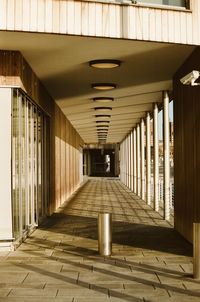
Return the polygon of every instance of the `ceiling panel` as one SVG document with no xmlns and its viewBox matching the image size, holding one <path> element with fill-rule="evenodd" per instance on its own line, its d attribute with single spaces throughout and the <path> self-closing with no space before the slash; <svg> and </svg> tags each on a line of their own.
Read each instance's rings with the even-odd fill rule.
<svg viewBox="0 0 200 302">
<path fill-rule="evenodd" d="M 112 111 L 107 113 L 111 115 L 109 125 L 107 143 L 120 142 L 127 134 L 141 119 L 145 117 L 147 111 L 152 111 L 153 104 L 162 102 L 162 90 L 172 90 L 172 81 L 173 75 L 189 55 L 193 51 L 194 47 L 185 45 L 116 39 L 73 36 L 50 34 L 44 34 L 12 32 L 0 32 L 0 49 L 17 50 L 21 51 L 23 55 L 63 112 L 86 143 L 96 143 L 98 140 L 96 132 L 96 114 L 100 114 L 93 109 L 97 106 L 112 106 Z M 89 61 L 96 59 L 116 59 L 121 61 L 120 67 L 112 69 L 97 69 L 89 66 Z M 116 89 L 105 92 L 94 90 L 91 85 L 94 83 L 105 83 L 107 82 L 116 84 Z M 113 97 L 115 101 L 104 104 L 92 101 L 96 97 Z"/>
</svg>

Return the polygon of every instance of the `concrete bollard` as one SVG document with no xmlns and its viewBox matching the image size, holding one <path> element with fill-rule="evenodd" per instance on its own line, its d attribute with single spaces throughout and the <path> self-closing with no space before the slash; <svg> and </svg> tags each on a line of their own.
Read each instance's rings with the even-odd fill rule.
<svg viewBox="0 0 200 302">
<path fill-rule="evenodd" d="M 200 223 L 193 223 L 193 277 L 196 279 L 200 279 Z"/>
<path fill-rule="evenodd" d="M 98 246 L 99 254 L 103 256 L 110 256 L 112 252 L 112 214 L 108 213 L 99 213 L 98 218 Z"/>
</svg>

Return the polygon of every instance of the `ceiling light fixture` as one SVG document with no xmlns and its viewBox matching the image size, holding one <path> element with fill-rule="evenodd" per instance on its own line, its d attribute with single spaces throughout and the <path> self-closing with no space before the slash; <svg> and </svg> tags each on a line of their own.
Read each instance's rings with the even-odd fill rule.
<svg viewBox="0 0 200 302">
<path fill-rule="evenodd" d="M 101 124 L 106 123 L 110 123 L 110 121 L 106 120 L 102 120 L 100 121 L 96 121 L 96 123 L 103 123 Z"/>
<path fill-rule="evenodd" d="M 103 129 L 104 128 L 105 129 L 109 127 L 109 125 L 96 125 L 97 128 L 101 128 L 100 127 Z"/>
<path fill-rule="evenodd" d="M 106 129 L 97 129 L 97 132 L 100 133 L 108 133 L 108 130 Z"/>
<path fill-rule="evenodd" d="M 106 118 L 106 119 L 111 117 L 111 115 L 95 115 L 96 118 Z"/>
<path fill-rule="evenodd" d="M 98 90 L 110 90 L 116 88 L 116 84 L 110 83 L 94 83 L 93 85 L 92 83 L 92 88 Z"/>
<path fill-rule="evenodd" d="M 101 132 L 102 133 L 97 133 L 98 136 L 107 136 L 107 133 Z"/>
<path fill-rule="evenodd" d="M 104 111 L 102 112 L 107 111 L 111 111 L 112 109 L 112 107 L 95 107 L 94 110 L 97 111 Z"/>
<path fill-rule="evenodd" d="M 121 63 L 119 60 L 109 59 L 100 59 L 98 60 L 93 60 L 89 62 L 89 66 L 92 67 L 103 69 L 105 69 L 119 67 Z"/>
<path fill-rule="evenodd" d="M 105 103 L 109 102 L 114 101 L 114 98 L 110 97 L 95 97 L 97 98 L 93 98 L 93 100 L 94 102 Z"/>
</svg>

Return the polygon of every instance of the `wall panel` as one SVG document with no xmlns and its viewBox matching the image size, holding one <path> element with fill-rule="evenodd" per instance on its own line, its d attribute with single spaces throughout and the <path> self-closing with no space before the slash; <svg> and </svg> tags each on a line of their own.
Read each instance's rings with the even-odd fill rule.
<svg viewBox="0 0 200 302">
<path fill-rule="evenodd" d="M 21 87 L 26 92 L 50 117 L 50 176 L 50 214 L 65 201 L 77 189 L 80 184 L 80 180 L 78 176 L 80 174 L 79 155 L 79 148 L 83 143 L 82 139 L 50 96 L 22 56 L 19 52 L 9 51 L 0 51 L 0 85 L 13 86 Z"/>
<path fill-rule="evenodd" d="M 175 228 L 187 239 L 192 242 L 192 226 L 193 222 L 200 222 L 200 191 L 199 187 L 200 181 L 200 121 L 199 117 L 200 115 L 200 107 L 199 103 L 200 97 L 200 86 L 185 86 L 180 83 L 180 78 L 193 70 L 200 70 L 200 48 L 197 48 L 176 74 L 174 78 L 174 142 L 175 146 L 174 151 L 175 152 L 174 157 L 175 167 L 174 171 L 175 175 L 175 200 L 174 204 L 175 210 Z"/>
</svg>

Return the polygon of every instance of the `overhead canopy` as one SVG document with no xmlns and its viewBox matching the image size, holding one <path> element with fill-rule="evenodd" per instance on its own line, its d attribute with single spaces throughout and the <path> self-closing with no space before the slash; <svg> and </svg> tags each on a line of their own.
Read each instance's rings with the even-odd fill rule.
<svg viewBox="0 0 200 302">
<path fill-rule="evenodd" d="M 98 142 L 97 131 L 97 125 L 101 125 L 101 123 L 96 123 L 97 120 L 104 120 L 104 117 L 94 117 L 98 114 L 107 114 L 112 116 L 106 119 L 109 121 L 107 143 L 116 143 L 122 141 L 126 135 L 142 118 L 146 116 L 146 112 L 152 110 L 153 103 L 162 101 L 162 90 L 172 90 L 172 76 L 194 49 L 193 46 L 117 39 L 97 38 L 47 34 L 11 32 L 0 32 L 0 49 L 15 50 L 19 50 L 31 66 L 50 94 L 55 100 L 66 116 L 81 136 L 85 143 L 94 143 Z M 116 59 L 121 61 L 120 67 L 109 69 L 99 69 L 89 66 L 88 62 L 96 59 Z M 90 86 L 94 83 L 115 83 L 117 88 L 109 91 L 97 91 Z M 115 100 L 108 103 L 97 103 L 92 100 L 96 97 L 111 97 Z M 113 108 L 107 112 L 98 112 L 93 108 L 98 107 L 107 106 Z"/>
</svg>

